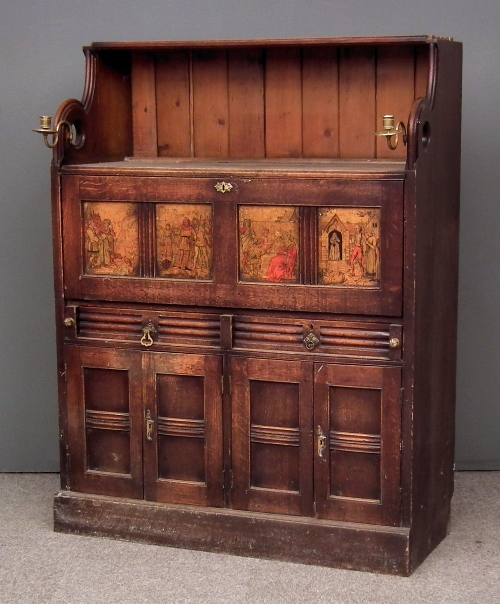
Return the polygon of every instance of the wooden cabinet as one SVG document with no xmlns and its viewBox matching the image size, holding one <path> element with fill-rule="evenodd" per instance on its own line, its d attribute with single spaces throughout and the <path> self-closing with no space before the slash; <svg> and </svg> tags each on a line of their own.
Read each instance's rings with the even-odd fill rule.
<svg viewBox="0 0 500 604">
<path fill-rule="evenodd" d="M 55 529 L 137 539 L 169 545 L 408 575 L 446 535 L 453 484 L 453 441 L 456 317 L 461 45 L 445 39 L 402 38 L 236 42 L 94 44 L 86 49 L 87 75 L 83 101 L 66 101 L 57 112 L 56 121 L 68 120 L 76 135 L 71 142 L 63 134 L 55 148 L 52 171 L 56 301 L 60 398 L 61 490 L 55 497 Z M 374 134 L 388 112 L 404 123 L 408 135 L 395 151 Z"/>
</svg>

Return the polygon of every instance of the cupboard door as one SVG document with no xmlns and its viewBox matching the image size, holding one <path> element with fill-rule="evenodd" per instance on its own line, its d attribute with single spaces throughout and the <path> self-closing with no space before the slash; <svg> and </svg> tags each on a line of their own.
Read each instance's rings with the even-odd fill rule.
<svg viewBox="0 0 500 604">
<path fill-rule="evenodd" d="M 145 498 L 154 501 L 196 505 L 223 506 L 223 475 L 222 404 L 221 382 L 222 378 L 222 357 L 213 355 L 177 354 L 165 354 L 146 353 L 144 357 L 144 372 L 145 420 L 150 429 L 146 431 L 144 454 L 145 468 Z"/>
<path fill-rule="evenodd" d="M 66 350 L 68 418 L 68 435 L 70 463 L 70 482 L 72 490 L 107 495 L 136 498 L 143 498 L 142 455 L 142 373 L 140 352 L 68 346 Z"/>
<path fill-rule="evenodd" d="M 255 511 L 309 516 L 313 515 L 312 475 L 313 471 L 312 414 L 312 366 L 310 362 L 268 360 L 238 357 L 231 359 L 233 433 L 232 438 L 233 496 L 233 508 Z"/>
<path fill-rule="evenodd" d="M 397 367 L 372 367 L 317 364 L 315 368 L 315 427 L 316 431 L 315 468 L 316 514 L 318 518 L 377 524 L 400 525 L 400 454 L 401 408 L 400 403 L 401 369 Z"/>
</svg>

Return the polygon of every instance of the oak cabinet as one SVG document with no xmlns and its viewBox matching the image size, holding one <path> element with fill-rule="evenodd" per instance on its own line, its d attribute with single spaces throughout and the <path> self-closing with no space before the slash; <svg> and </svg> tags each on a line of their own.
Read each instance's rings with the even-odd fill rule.
<svg viewBox="0 0 500 604">
<path fill-rule="evenodd" d="M 453 447 L 459 178 L 461 44 L 432 36 L 403 38 L 175 43 L 99 43 L 86 48 L 87 74 L 83 100 L 63 103 L 55 118 L 73 125 L 73 140 L 62 134 L 53 152 L 52 191 L 58 355 L 62 491 L 55 496 L 55 529 L 134 539 L 160 544 L 408 575 L 446 535 L 453 489 Z M 374 134 L 388 112 L 404 124 L 395 150 Z"/>
</svg>

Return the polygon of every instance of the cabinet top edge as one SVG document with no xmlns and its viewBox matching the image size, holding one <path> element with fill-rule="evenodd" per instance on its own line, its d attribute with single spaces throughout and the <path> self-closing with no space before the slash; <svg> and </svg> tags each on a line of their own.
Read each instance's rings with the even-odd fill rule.
<svg viewBox="0 0 500 604">
<path fill-rule="evenodd" d="M 259 46 L 263 47 L 284 46 L 365 45 L 431 44 L 441 40 L 454 41 L 450 38 L 428 35 L 419 36 L 365 37 L 321 38 L 286 39 L 220 40 L 166 41 L 120 42 L 95 42 L 83 48 L 97 50 L 135 50 L 140 51 L 187 48 L 194 49 L 241 47 Z"/>
<path fill-rule="evenodd" d="M 249 176 L 314 178 L 323 177 L 375 178 L 402 179 L 405 173 L 405 161 L 378 160 L 286 159 L 238 160 L 226 159 L 222 160 L 212 159 L 178 158 L 169 159 L 165 158 L 135 159 L 131 158 L 122 161 L 72 165 L 65 165 L 60 172 L 64 174 L 106 175 L 169 176 L 183 176 L 244 177 Z"/>
</svg>

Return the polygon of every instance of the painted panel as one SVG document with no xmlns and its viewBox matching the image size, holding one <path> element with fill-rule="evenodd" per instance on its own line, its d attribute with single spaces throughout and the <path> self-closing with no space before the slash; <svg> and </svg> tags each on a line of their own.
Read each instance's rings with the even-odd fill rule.
<svg viewBox="0 0 500 604">
<path fill-rule="evenodd" d="M 209 280 L 212 276 L 212 206 L 208 204 L 194 204 L 162 203 L 156 205 L 156 244 L 158 273 L 160 277 L 175 279 Z"/>
<path fill-rule="evenodd" d="M 366 287 L 380 287 L 380 208 L 348 208 L 331 207 L 319 209 L 318 234 L 319 241 L 318 260 L 318 283 L 323 285 Z"/>
<path fill-rule="evenodd" d="M 139 237 L 137 204 L 130 203 L 100 202 L 84 202 L 84 209 L 85 270 L 86 274 L 97 275 L 134 276 L 139 273 Z"/>
<path fill-rule="evenodd" d="M 299 247 L 299 208 L 292 206 L 239 206 L 239 275 L 240 281 L 265 283 L 297 283 L 299 279 L 298 255 Z"/>
</svg>

